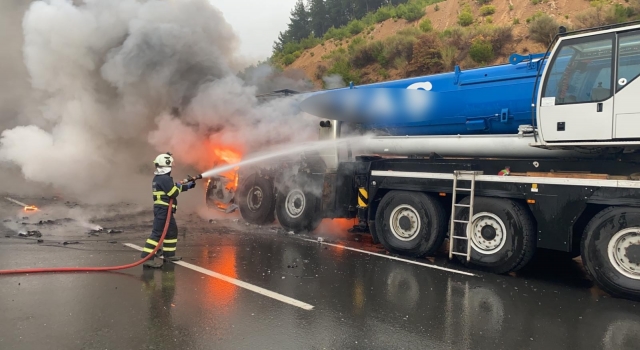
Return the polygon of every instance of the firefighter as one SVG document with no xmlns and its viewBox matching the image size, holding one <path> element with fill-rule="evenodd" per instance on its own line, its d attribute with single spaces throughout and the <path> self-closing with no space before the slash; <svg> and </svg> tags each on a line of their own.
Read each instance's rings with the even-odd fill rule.
<svg viewBox="0 0 640 350">
<path fill-rule="evenodd" d="M 156 157 L 154 163 L 156 168 L 152 186 L 154 205 L 154 218 L 152 232 L 149 238 L 146 240 L 141 257 L 143 258 L 150 254 L 157 245 L 163 232 L 168 212 L 170 209 L 174 214 L 177 209 L 177 198 L 179 194 L 195 187 L 195 180 L 184 183 L 174 183 L 171 173 L 174 161 L 171 153 L 167 152 Z M 176 255 L 178 231 L 174 216 L 172 215 L 166 236 L 161 247 L 156 254 L 158 257 L 162 255 L 165 260 L 174 261 L 182 260 Z M 156 263 L 152 258 L 143 263 L 145 267 L 157 268 L 162 266 L 162 263 Z M 172 208 L 169 208 L 169 199 L 173 197 L 173 203 Z"/>
</svg>

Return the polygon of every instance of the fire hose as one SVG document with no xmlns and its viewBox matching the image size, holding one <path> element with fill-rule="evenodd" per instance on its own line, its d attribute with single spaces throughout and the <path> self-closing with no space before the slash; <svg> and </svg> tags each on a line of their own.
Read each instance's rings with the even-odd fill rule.
<svg viewBox="0 0 640 350">
<path fill-rule="evenodd" d="M 113 271 L 127 269 L 137 266 L 154 257 L 156 253 L 162 245 L 168 230 L 172 214 L 173 197 L 169 199 L 169 208 L 163 231 L 158 243 L 151 253 L 147 255 L 147 256 L 136 262 L 124 265 L 101 267 L 65 267 L 43 268 L 34 268 L 18 269 L 0 270 L 0 275 L 37 273 L 54 272 L 96 272 Z"/>
</svg>

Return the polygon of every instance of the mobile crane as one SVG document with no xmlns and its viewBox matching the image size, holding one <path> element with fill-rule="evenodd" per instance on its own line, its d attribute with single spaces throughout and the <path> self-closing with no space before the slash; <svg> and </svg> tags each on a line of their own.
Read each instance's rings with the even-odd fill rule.
<svg viewBox="0 0 640 350">
<path fill-rule="evenodd" d="M 259 225 L 277 220 L 286 230 L 313 231 L 323 218 L 357 218 L 359 228 L 367 231 L 390 252 L 411 257 L 433 255 L 448 237 L 449 257 L 475 269 L 504 274 L 523 268 L 539 248 L 561 251 L 572 257 L 580 256 L 590 277 L 604 290 L 615 296 L 640 300 L 640 78 L 640 22 L 633 22 L 571 32 L 561 29 L 545 53 L 524 56 L 512 55 L 508 64 L 433 75 L 311 93 L 299 104 L 304 111 L 322 118 L 319 131 L 323 138 L 344 138 L 346 127 L 361 133 L 373 133 L 377 136 L 352 145 L 349 150 L 335 148 L 314 154 L 306 153 L 296 160 L 268 168 L 240 169 L 240 187 L 234 197 L 245 220 Z"/>
</svg>

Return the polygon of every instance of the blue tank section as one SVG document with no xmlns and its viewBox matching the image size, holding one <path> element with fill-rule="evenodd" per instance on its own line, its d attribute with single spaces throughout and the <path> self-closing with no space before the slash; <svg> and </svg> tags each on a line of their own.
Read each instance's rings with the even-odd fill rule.
<svg viewBox="0 0 640 350">
<path fill-rule="evenodd" d="M 544 64 L 544 60 L 535 60 L 543 55 L 526 56 L 512 55 L 509 64 L 460 71 L 456 66 L 456 71 L 446 73 L 317 92 L 309 95 L 300 105 L 302 110 L 325 119 L 332 119 L 361 124 L 364 129 L 373 130 L 390 135 L 455 135 L 484 134 L 510 134 L 518 132 L 518 126 L 531 123 L 531 101 L 539 64 Z"/>
</svg>

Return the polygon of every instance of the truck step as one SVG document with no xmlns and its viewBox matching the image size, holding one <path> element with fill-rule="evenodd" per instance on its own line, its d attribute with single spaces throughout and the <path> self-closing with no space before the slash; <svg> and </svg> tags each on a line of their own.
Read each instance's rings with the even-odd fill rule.
<svg viewBox="0 0 640 350">
<path fill-rule="evenodd" d="M 462 207 L 469 208 L 471 207 L 471 205 L 463 204 L 454 204 L 454 206 L 458 207 Z"/>
<path fill-rule="evenodd" d="M 458 223 L 463 223 L 468 224 L 469 222 L 465 220 L 460 220 L 454 219 L 453 222 Z"/>
<path fill-rule="evenodd" d="M 456 255 L 463 256 L 467 257 L 467 253 L 453 252 L 451 252 L 451 254 Z"/>
<path fill-rule="evenodd" d="M 458 239 L 467 240 L 470 238 L 463 236 L 454 236 L 451 238 Z"/>
</svg>

